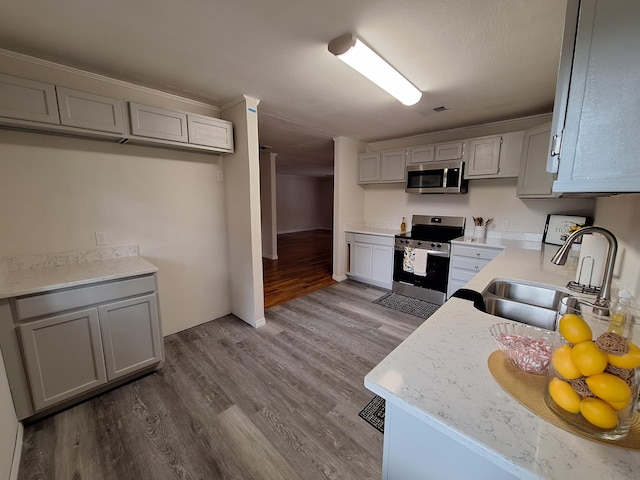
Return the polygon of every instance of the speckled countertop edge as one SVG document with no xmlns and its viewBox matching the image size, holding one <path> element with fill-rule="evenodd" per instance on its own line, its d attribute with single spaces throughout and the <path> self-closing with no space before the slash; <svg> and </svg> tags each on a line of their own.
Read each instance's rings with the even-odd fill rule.
<svg viewBox="0 0 640 480">
<path fill-rule="evenodd" d="M 157 272 L 158 268 L 143 258 L 138 256 L 138 245 L 127 245 L 119 247 L 109 247 L 34 255 L 13 256 L 0 259 L 0 298 L 8 298 L 37 293 L 41 293 L 53 290 Z"/>
</svg>

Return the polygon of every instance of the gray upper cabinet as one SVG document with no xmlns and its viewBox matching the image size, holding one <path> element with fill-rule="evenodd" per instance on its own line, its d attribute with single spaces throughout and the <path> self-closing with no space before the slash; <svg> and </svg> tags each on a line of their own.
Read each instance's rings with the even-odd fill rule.
<svg viewBox="0 0 640 480">
<path fill-rule="evenodd" d="M 521 198 L 541 198 L 552 197 L 552 186 L 554 179 L 554 175 L 546 171 L 546 166 L 551 126 L 551 122 L 525 131 L 522 148 L 521 157 L 520 174 L 518 178 L 517 192 L 517 196 Z"/>
<path fill-rule="evenodd" d="M 435 145 L 425 145 L 427 146 L 413 147 L 409 151 L 408 163 L 412 165 L 414 164 L 418 164 L 434 162 L 435 158 Z"/>
<path fill-rule="evenodd" d="M 215 147 L 222 150 L 233 152 L 233 133 L 232 124 L 227 121 L 215 118 L 198 115 L 188 114 L 187 117 L 189 143 L 194 144 Z"/>
<path fill-rule="evenodd" d="M 440 161 L 455 160 L 463 158 L 463 142 L 459 141 L 460 142 L 452 142 L 437 144 L 435 144 L 434 161 Z"/>
<path fill-rule="evenodd" d="M 59 403 L 104 384 L 107 380 L 97 312 L 95 308 L 91 308 L 23 324 L 18 327 L 32 395 L 33 408 L 37 411 Z"/>
<path fill-rule="evenodd" d="M 481 176 L 495 176 L 499 173 L 500 159 L 500 153 L 502 142 L 502 136 L 488 136 L 468 140 L 465 154 L 466 168 L 465 175 L 470 178 Z"/>
<path fill-rule="evenodd" d="M 358 157 L 358 184 L 384 183 L 400 183 L 404 182 L 406 171 L 406 166 L 407 150 L 403 149 L 378 153 L 372 153 L 360 154 Z"/>
<path fill-rule="evenodd" d="M 506 178 L 518 177 L 520 169 L 520 158 L 524 131 L 520 130 L 499 135 L 478 137 L 465 140 L 464 154 L 463 158 L 465 162 L 465 171 L 464 178 L 469 179 Z"/>
<path fill-rule="evenodd" d="M 131 102 L 130 101 L 129 106 L 131 125 L 131 131 L 132 135 L 185 143 L 188 142 L 187 119 L 187 114 Z"/>
<path fill-rule="evenodd" d="M 63 87 L 56 87 L 60 116 L 60 124 L 68 126 L 99 131 L 121 134 L 125 133 L 123 100 L 75 90 Z"/>
<path fill-rule="evenodd" d="M 44 83 L 0 74 L 0 117 L 11 119 L 45 123 L 56 125 L 60 124 L 54 86 Z"/>
<path fill-rule="evenodd" d="M 640 192 L 640 171 L 638 160 L 636 137 L 640 127 L 640 101 L 638 95 L 640 72 L 640 3 L 636 0 L 569 0 L 557 87 L 552 130 L 551 154 L 546 167 L 552 173 L 557 168 L 557 178 L 553 186 L 554 193 L 593 193 Z"/>
</svg>

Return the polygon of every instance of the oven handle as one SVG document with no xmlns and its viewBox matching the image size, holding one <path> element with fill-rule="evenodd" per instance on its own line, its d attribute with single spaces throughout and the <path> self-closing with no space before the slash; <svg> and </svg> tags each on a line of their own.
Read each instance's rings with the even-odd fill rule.
<svg viewBox="0 0 640 480">
<path fill-rule="evenodd" d="M 450 252 L 446 251 L 432 250 L 426 249 L 428 255 L 443 257 L 450 257 Z M 404 251 L 404 246 L 395 246 L 395 250 L 398 251 Z M 418 247 L 413 247 L 416 248 L 420 248 Z"/>
</svg>

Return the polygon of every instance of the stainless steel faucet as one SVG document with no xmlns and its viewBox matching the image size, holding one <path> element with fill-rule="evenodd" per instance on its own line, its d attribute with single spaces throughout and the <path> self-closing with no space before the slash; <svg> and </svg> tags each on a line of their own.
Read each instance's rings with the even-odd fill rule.
<svg viewBox="0 0 640 480">
<path fill-rule="evenodd" d="M 557 265 L 564 265 L 570 252 L 571 245 L 579 238 L 585 234 L 596 233 L 600 234 L 606 238 L 608 242 L 608 248 L 604 276 L 601 289 L 594 305 L 594 313 L 605 316 L 609 315 L 611 284 L 617 251 L 617 240 L 613 233 L 603 228 L 595 226 L 586 226 L 570 234 L 558 251 L 552 258 L 551 262 Z"/>
</svg>

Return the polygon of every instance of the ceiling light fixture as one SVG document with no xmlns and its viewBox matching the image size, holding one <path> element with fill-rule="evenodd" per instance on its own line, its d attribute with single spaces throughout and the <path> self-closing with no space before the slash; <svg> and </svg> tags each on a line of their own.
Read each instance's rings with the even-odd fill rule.
<svg viewBox="0 0 640 480">
<path fill-rule="evenodd" d="M 346 34 L 331 41 L 328 45 L 328 50 L 350 66 L 403 103 L 408 106 L 416 104 L 422 98 L 422 92 L 390 65 L 353 34 Z"/>
</svg>

